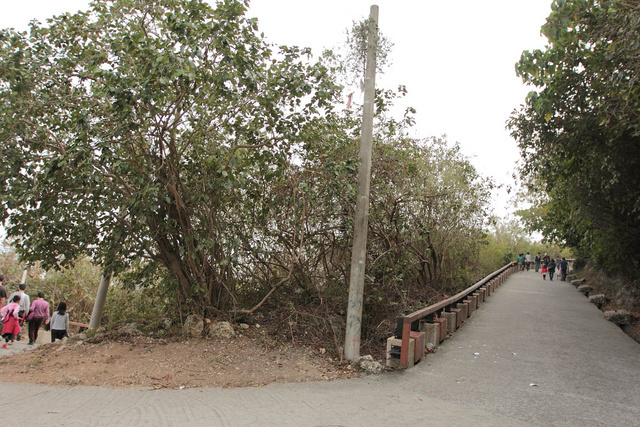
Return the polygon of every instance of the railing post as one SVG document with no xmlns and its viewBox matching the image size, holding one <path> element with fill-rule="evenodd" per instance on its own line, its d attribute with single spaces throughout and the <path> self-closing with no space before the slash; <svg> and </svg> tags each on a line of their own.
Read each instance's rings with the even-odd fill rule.
<svg viewBox="0 0 640 427">
<path fill-rule="evenodd" d="M 403 324 L 402 335 L 402 339 L 400 361 L 400 366 L 407 369 L 408 363 L 408 357 L 410 338 L 411 323 L 409 323 L 405 320 Z"/>
</svg>

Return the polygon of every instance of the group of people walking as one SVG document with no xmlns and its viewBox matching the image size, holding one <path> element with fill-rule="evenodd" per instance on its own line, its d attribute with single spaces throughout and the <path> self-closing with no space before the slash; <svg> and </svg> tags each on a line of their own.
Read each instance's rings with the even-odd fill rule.
<svg viewBox="0 0 640 427">
<path fill-rule="evenodd" d="M 532 263 L 533 263 L 536 273 L 541 272 L 544 281 L 548 274 L 550 281 L 552 281 L 557 270 L 558 272 L 558 276 L 561 281 L 565 281 L 568 271 L 568 263 L 565 258 L 565 257 L 553 259 L 545 253 L 542 257 L 539 251 L 532 261 L 530 253 L 528 252 L 525 254 L 519 254 L 517 261 L 519 271 L 529 271 Z"/>
<path fill-rule="evenodd" d="M 66 311 L 66 302 L 60 302 L 55 312 L 50 316 L 49 304 L 45 299 L 44 292 L 37 292 L 37 298 L 32 302 L 26 292 L 26 284 L 20 284 L 17 290 L 7 297 L 7 290 L 4 284 L 4 276 L 0 274 L 0 315 L 1 335 L 4 340 L 1 348 L 7 348 L 16 340 L 20 341 L 24 322 L 28 322 L 28 344 L 32 345 L 36 342 L 40 328 L 44 324 L 46 329 L 51 331 L 51 342 L 68 336 L 69 320 L 69 315 Z"/>
</svg>

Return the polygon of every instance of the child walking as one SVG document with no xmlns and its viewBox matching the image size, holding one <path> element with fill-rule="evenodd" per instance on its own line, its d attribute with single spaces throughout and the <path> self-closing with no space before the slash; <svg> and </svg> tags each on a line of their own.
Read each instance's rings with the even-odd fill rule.
<svg viewBox="0 0 640 427">
<path fill-rule="evenodd" d="M 50 324 L 51 338 L 51 342 L 53 342 L 57 339 L 61 340 L 65 337 L 68 337 L 69 317 L 68 313 L 66 313 L 66 302 L 63 301 L 58 304 L 57 311 L 53 313 Z"/>
<path fill-rule="evenodd" d="M 548 271 L 547 266 L 547 262 L 545 262 L 543 261 L 541 265 L 541 273 L 544 281 L 545 279 L 546 281 L 546 275 Z"/>
<path fill-rule="evenodd" d="M 0 315 L 4 322 L 1 334 L 5 341 L 1 348 L 7 348 L 10 341 L 12 344 L 16 336 L 20 333 L 21 329 L 19 321 L 19 317 L 20 307 L 19 303 L 21 299 L 20 295 L 15 295 L 12 299 L 10 303 L 3 307 L 0 311 Z"/>
</svg>

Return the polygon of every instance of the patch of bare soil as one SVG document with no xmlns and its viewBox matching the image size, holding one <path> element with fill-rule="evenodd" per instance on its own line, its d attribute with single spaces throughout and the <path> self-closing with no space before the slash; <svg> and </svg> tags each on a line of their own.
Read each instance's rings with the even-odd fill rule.
<svg viewBox="0 0 640 427">
<path fill-rule="evenodd" d="M 313 349 L 270 342 L 257 333 L 240 335 L 228 340 L 191 339 L 187 341 L 172 341 L 136 336 L 94 343 L 73 338 L 62 343 L 44 344 L 33 350 L 1 358 L 0 363 L 10 375 L 5 376 L 3 381 L 52 384 L 124 387 L 163 388 L 262 386 L 274 382 L 324 381 L 357 377 L 357 372 L 332 360 L 320 349 Z"/>
</svg>

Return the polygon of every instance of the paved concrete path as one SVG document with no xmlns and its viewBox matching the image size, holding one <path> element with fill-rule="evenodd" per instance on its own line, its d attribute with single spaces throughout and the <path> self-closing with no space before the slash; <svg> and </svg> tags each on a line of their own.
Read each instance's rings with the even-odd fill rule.
<svg viewBox="0 0 640 427">
<path fill-rule="evenodd" d="M 17 353 L 25 351 L 29 351 L 33 350 L 42 344 L 49 343 L 51 342 L 51 335 L 50 331 L 45 331 L 41 328 L 38 333 L 38 337 L 35 345 L 28 345 L 28 340 L 29 340 L 27 332 L 28 324 L 26 323 L 22 328 L 21 341 L 15 341 L 11 344 L 9 344 L 7 349 L 0 348 L 0 357 Z M 4 339 L 1 339 L 0 341 L 4 344 Z"/>
<path fill-rule="evenodd" d="M 543 281 L 538 274 L 531 271 L 512 275 L 441 349 L 411 369 L 357 380 L 322 383 L 271 385 L 262 388 L 161 390 L 113 389 L 94 387 L 61 387 L 0 383 L 0 410 L 4 414 L 18 407 L 29 408 L 21 413 L 21 419 L 31 422 L 45 422 L 51 425 L 202 426 L 322 426 L 455 425 L 494 426 L 640 426 L 640 347 L 617 327 L 603 319 L 600 312 L 568 283 Z"/>
</svg>

